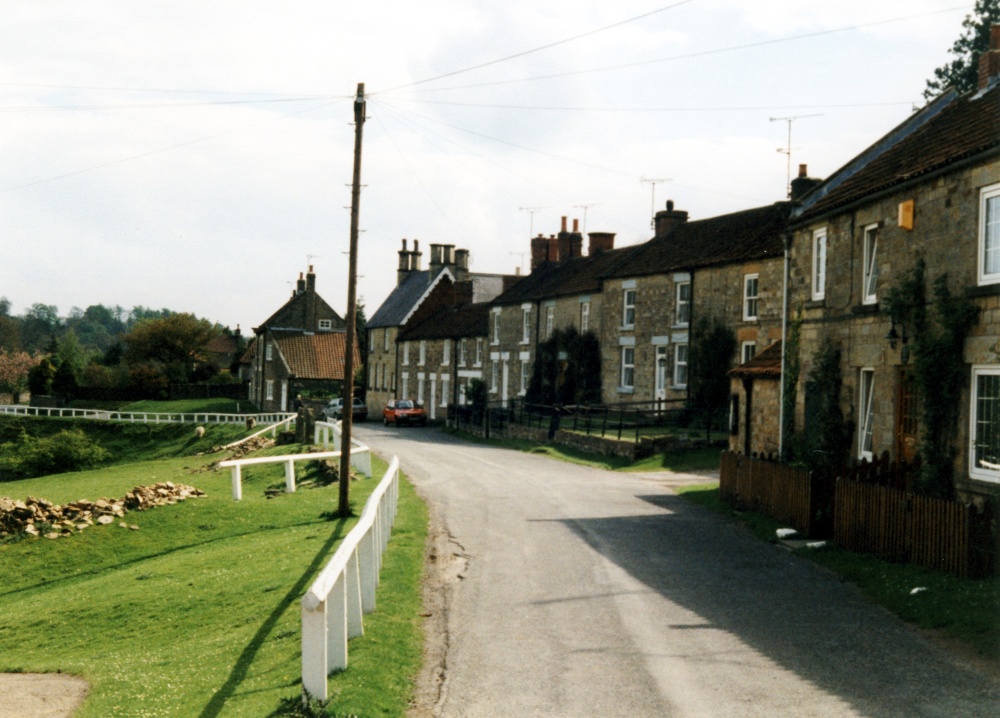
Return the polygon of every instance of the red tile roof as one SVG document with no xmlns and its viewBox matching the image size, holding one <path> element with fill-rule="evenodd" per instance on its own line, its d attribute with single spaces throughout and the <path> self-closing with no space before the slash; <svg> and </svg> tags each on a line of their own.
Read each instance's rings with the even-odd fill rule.
<svg viewBox="0 0 1000 718">
<path fill-rule="evenodd" d="M 782 341 L 776 341 L 745 363 L 727 372 L 731 377 L 758 377 L 781 378 L 781 369 Z"/>
<path fill-rule="evenodd" d="M 342 332 L 323 333 L 275 336 L 275 342 L 293 374 L 299 379 L 327 379 L 344 380 L 345 342 L 346 334 Z M 354 367 L 361 367 L 361 358 L 357 344 L 354 346 Z"/>
</svg>

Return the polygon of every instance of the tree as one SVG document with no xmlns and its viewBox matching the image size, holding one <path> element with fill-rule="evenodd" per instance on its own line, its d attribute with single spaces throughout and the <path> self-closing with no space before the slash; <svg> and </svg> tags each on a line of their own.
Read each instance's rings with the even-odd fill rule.
<svg viewBox="0 0 1000 718">
<path fill-rule="evenodd" d="M 136 364 L 153 361 L 165 365 L 181 365 L 189 373 L 193 372 L 196 366 L 207 361 L 206 348 L 210 341 L 220 333 L 219 329 L 206 320 L 197 318 L 191 314 L 183 313 L 156 319 L 144 319 L 135 324 L 129 333 L 123 336 L 126 362 Z"/>
<path fill-rule="evenodd" d="M 601 380 L 599 339 L 591 332 L 580 335 L 574 326 L 564 330 L 556 328 L 548 339 L 539 345 L 526 395 L 528 401 L 545 405 L 562 404 L 581 404 L 599 402 L 601 397 Z"/>
<path fill-rule="evenodd" d="M 28 387 L 32 395 L 48 395 L 51 390 L 51 386 L 56 369 L 48 357 L 42 357 L 38 363 L 29 371 L 28 378 Z"/>
<path fill-rule="evenodd" d="M 701 317 L 693 326 L 690 337 L 688 360 L 688 391 L 687 404 L 689 409 L 705 412 L 706 419 L 706 430 L 710 436 L 712 415 L 722 410 L 727 406 L 730 395 L 730 380 L 727 373 L 731 367 L 736 348 L 736 339 L 731 329 L 718 320 Z"/>
<path fill-rule="evenodd" d="M 20 393 L 28 387 L 28 379 L 30 371 L 41 361 L 41 357 L 34 357 L 24 352 L 9 352 L 0 348 L 0 392 L 11 393 L 14 405 L 19 402 Z"/>
<path fill-rule="evenodd" d="M 50 305 L 35 303 L 25 314 L 21 322 L 22 345 L 25 350 L 32 351 L 41 349 L 55 340 L 60 324 L 57 307 Z"/>
<path fill-rule="evenodd" d="M 989 49 L 990 26 L 1000 23 L 1000 0 L 976 0 L 972 15 L 966 16 L 962 23 L 963 32 L 948 52 L 955 57 L 952 61 L 934 70 L 934 79 L 928 80 L 924 95 L 925 99 L 931 99 L 941 94 L 949 85 L 959 92 L 965 92 L 975 89 L 978 84 L 978 68 L 980 56 Z"/>
</svg>

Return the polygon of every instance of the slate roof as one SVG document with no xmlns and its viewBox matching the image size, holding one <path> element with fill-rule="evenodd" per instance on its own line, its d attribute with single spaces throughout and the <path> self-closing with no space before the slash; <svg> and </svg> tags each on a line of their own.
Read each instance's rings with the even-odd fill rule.
<svg viewBox="0 0 1000 718">
<path fill-rule="evenodd" d="M 331 313 L 341 321 L 344 320 L 320 295 L 313 290 L 296 293 L 264 322 L 259 327 L 273 327 L 277 322 L 280 316 L 291 308 L 298 304 L 305 304 L 311 301 L 316 301 L 318 305 L 318 310 Z"/>
<path fill-rule="evenodd" d="M 366 329 L 400 326 L 427 291 L 445 270 L 433 275 L 428 271 L 424 270 L 410 273 L 400 284 L 396 286 L 372 317 L 367 320 Z"/>
<path fill-rule="evenodd" d="M 275 331 L 273 335 L 276 343 L 291 372 L 299 379 L 326 379 L 343 380 L 346 339 L 345 332 L 340 331 L 311 334 Z M 355 367 L 361 367 L 361 359 L 358 347 L 355 343 L 354 352 Z"/>
<path fill-rule="evenodd" d="M 480 337 L 488 335 L 490 305 L 486 303 L 476 303 L 453 307 L 446 307 L 441 309 L 419 325 L 408 327 L 399 335 L 400 340 L 438 339 L 469 337 Z"/>
<path fill-rule="evenodd" d="M 787 223 L 786 217 L 791 207 L 789 203 L 781 202 L 774 204 L 701 220 L 681 223 L 664 237 L 651 239 L 640 247 L 606 276 L 619 278 L 651 275 L 777 257 L 783 254 L 782 233 Z"/>
<path fill-rule="evenodd" d="M 1000 83 L 995 83 L 985 91 L 973 91 L 962 95 L 949 91 L 905 121 L 819 185 L 803 199 L 803 208 L 797 212 L 794 221 L 807 221 L 900 184 L 946 168 L 963 160 L 985 153 L 1000 154 Z"/>
<path fill-rule="evenodd" d="M 733 377 L 752 377 L 781 378 L 781 364 L 782 344 L 780 340 L 773 343 L 748 361 L 730 370 L 728 374 Z"/>
<path fill-rule="evenodd" d="M 601 291 L 601 278 L 637 250 L 638 246 L 629 246 L 608 251 L 599 252 L 591 256 L 573 258 L 557 263 L 548 263 L 538 267 L 512 287 L 493 300 L 494 305 L 511 304 Z"/>
</svg>

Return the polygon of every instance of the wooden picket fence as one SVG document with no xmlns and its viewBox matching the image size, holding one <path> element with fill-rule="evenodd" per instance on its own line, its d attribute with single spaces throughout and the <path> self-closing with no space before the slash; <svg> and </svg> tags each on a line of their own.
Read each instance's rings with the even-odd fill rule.
<svg viewBox="0 0 1000 718">
<path fill-rule="evenodd" d="M 891 562 L 915 564 L 969 578 L 978 578 L 992 575 L 994 565 L 990 529 L 991 518 L 989 506 L 981 514 L 974 506 L 952 501 L 922 496 L 900 489 L 841 478 L 836 483 L 834 522 L 834 539 L 838 545 L 848 550 L 873 554 Z"/>
<path fill-rule="evenodd" d="M 747 456 L 731 452 L 723 452 L 720 473 L 720 498 L 731 505 L 769 515 L 806 536 L 817 537 L 828 536 L 831 530 L 832 492 L 830 481 L 807 470 L 780 463 L 765 457 Z"/>
</svg>

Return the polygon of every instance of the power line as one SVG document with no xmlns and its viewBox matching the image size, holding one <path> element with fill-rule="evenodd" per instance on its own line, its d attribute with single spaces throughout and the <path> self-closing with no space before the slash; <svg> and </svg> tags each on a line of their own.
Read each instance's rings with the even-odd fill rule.
<svg viewBox="0 0 1000 718">
<path fill-rule="evenodd" d="M 866 23 L 769 40 L 647 60 L 608 66 L 507 80 L 502 80 L 466 85 L 437 88 L 425 88 L 416 92 L 446 91 L 496 86 L 507 84 L 560 78 L 607 71 L 617 70 L 698 57 L 789 42 L 898 22 L 962 10 L 966 12 L 969 8 L 967 4 L 961 6 Z M 450 73 L 433 79 L 438 79 L 457 73 Z M 411 87 L 412 84 L 401 87 Z"/>
<path fill-rule="evenodd" d="M 649 17 L 694 1 L 695 0 L 680 0 L 682 1 L 622 21 L 535 48 L 473 66 L 439 75 L 381 91 L 384 93 L 391 92 L 450 77 L 504 62 L 555 47 L 564 44 Z"/>
<path fill-rule="evenodd" d="M 224 100 L 199 102 L 104 104 L 74 105 L 44 106 L 20 106 L 0 107 L 0 112 L 38 112 L 61 111 L 134 109 L 154 109 L 180 107 L 215 106 L 250 104 L 282 103 L 338 99 L 336 96 L 314 96 L 310 97 L 303 97 L 272 99 Z"/>
<path fill-rule="evenodd" d="M 781 110 L 798 109 L 831 109 L 903 106 L 912 106 L 912 101 L 810 105 L 741 106 L 691 107 L 630 107 L 614 108 L 559 106 L 545 106 L 511 105 L 428 100 L 419 100 L 420 104 L 499 109 L 549 111 L 592 112 L 634 112 L 645 113 L 668 112 L 716 112 Z"/>
</svg>

